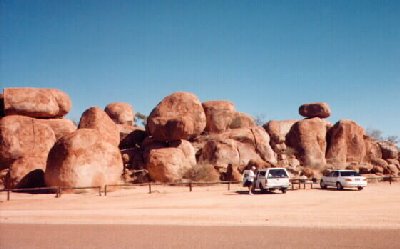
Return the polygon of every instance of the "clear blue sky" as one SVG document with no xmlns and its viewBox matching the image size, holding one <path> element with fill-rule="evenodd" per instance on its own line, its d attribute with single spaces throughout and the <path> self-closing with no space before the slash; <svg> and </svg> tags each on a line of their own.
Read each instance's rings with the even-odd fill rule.
<svg viewBox="0 0 400 249">
<path fill-rule="evenodd" d="M 381 129 L 385 135 L 400 135 L 400 1 L 354 1 L 350 0 L 334 1 L 292 0 L 286 1 L 184 1 L 52 0 L 1 0 L 0 25 L 0 81 L 2 87 L 24 86 L 61 88 L 71 96 L 74 105 L 69 117 L 78 119 L 83 111 L 90 106 L 104 107 L 107 103 L 118 101 L 129 102 L 139 111 L 147 114 L 165 96 L 175 91 L 189 91 L 197 94 L 202 101 L 220 99 L 226 99 L 234 102 L 238 110 L 255 115 L 264 114 L 266 119 L 286 119 L 299 118 L 298 108 L 301 103 L 325 101 L 330 104 L 333 114 L 329 121 L 334 122 L 343 118 L 353 119 L 364 127 Z"/>
</svg>

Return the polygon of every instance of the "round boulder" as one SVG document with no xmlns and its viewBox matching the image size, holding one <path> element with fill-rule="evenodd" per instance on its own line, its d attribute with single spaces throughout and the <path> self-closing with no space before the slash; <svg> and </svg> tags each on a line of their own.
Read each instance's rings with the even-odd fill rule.
<svg viewBox="0 0 400 249">
<path fill-rule="evenodd" d="M 3 166 L 19 158 L 39 157 L 43 158 L 47 158 L 48 152 L 54 144 L 56 140 L 53 130 L 47 125 L 41 123 L 37 120 L 32 118 L 16 115 L 11 115 L 0 119 L 0 163 L 4 163 Z"/>
<path fill-rule="evenodd" d="M 176 92 L 164 98 L 152 111 L 147 120 L 147 125 L 146 129 L 153 138 L 160 141 L 171 141 L 183 139 L 187 140 L 200 134 L 203 132 L 206 126 L 206 117 L 201 103 L 194 94 L 185 92 Z"/>
<path fill-rule="evenodd" d="M 217 133 L 225 131 L 229 127 L 236 112 L 233 103 L 226 101 L 209 101 L 202 104 L 204 109 L 207 121 L 205 131 L 210 132 L 215 132 Z"/>
<path fill-rule="evenodd" d="M 53 131 L 57 140 L 63 136 L 70 133 L 74 132 L 77 128 L 77 127 L 71 120 L 62 118 L 64 119 L 37 119 L 34 121 L 43 124 L 48 125 Z"/>
<path fill-rule="evenodd" d="M 319 103 L 314 103 L 304 104 L 299 107 L 299 114 L 304 117 L 309 118 L 316 118 L 314 117 L 322 118 L 326 118 L 330 116 L 331 115 L 331 111 L 329 106 L 327 103 L 321 102 L 317 102 Z"/>
<path fill-rule="evenodd" d="M 57 89 L 35 88 L 4 88 L 4 107 L 6 116 L 15 114 L 38 118 L 60 118 L 67 114 L 71 108 L 71 100 L 67 94 Z"/>
<path fill-rule="evenodd" d="M 117 124 L 125 124 L 132 125 L 134 120 L 134 112 L 133 108 L 130 104 L 126 103 L 118 102 L 114 102 L 116 103 L 111 103 L 106 106 L 105 111 L 113 121 Z"/>
<path fill-rule="evenodd" d="M 79 125 L 79 129 L 85 128 L 98 130 L 102 135 L 105 140 L 114 145 L 118 146 L 120 142 L 120 136 L 119 129 L 115 123 L 111 119 L 103 110 L 97 107 L 91 107 L 84 112 L 81 117 Z"/>
<path fill-rule="evenodd" d="M 48 157 L 45 173 L 45 181 L 48 186 L 61 186 L 68 187 L 91 186 L 102 186 L 106 184 L 114 184 L 119 183 L 123 169 L 122 158 L 118 147 L 110 143 L 104 139 L 102 134 L 97 129 L 79 129 L 74 132 L 65 136 L 58 140 L 51 150 Z"/>
</svg>

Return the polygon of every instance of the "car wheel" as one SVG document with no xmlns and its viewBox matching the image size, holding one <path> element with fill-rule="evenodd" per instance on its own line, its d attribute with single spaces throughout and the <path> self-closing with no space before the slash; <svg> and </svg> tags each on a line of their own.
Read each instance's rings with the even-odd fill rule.
<svg viewBox="0 0 400 249">
<path fill-rule="evenodd" d="M 282 194 L 286 194 L 286 188 L 282 188 L 281 190 Z"/>
<path fill-rule="evenodd" d="M 358 188 L 359 191 L 363 190 L 363 188 L 364 187 L 360 186 Z"/>
<path fill-rule="evenodd" d="M 343 187 L 341 183 L 339 182 L 337 182 L 336 185 L 337 190 L 343 190 Z"/>
<path fill-rule="evenodd" d="M 327 187 L 323 182 L 321 179 L 320 185 L 321 189 L 326 189 Z"/>
</svg>

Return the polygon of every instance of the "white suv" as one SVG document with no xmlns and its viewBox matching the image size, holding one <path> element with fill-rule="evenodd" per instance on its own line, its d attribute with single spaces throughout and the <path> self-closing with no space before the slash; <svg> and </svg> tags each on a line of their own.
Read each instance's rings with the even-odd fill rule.
<svg viewBox="0 0 400 249">
<path fill-rule="evenodd" d="M 325 189 L 329 186 L 335 187 L 339 190 L 342 190 L 344 188 L 358 188 L 356 189 L 361 190 L 368 185 L 365 177 L 361 176 L 360 175 L 360 174 L 353 170 L 335 170 L 331 172 L 326 176 L 323 176 L 320 182 L 320 188 Z"/>
<path fill-rule="evenodd" d="M 287 187 L 288 189 L 290 184 L 289 179 L 289 175 L 285 168 L 268 168 L 266 169 L 261 169 L 257 172 L 255 182 L 255 189 L 260 189 L 261 191 L 278 189 L 282 191 L 282 193 L 286 193 Z"/>
</svg>

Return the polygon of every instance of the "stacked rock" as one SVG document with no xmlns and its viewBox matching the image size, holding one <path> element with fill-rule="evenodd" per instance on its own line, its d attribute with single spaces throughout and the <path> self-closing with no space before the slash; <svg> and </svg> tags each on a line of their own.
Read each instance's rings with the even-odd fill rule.
<svg viewBox="0 0 400 249">
<path fill-rule="evenodd" d="M 0 121 L 0 158 L 1 170 L 8 170 L 8 174 L 2 183 L 7 187 L 15 187 L 19 188 L 41 186 L 45 185 L 43 176 L 49 151 L 57 140 L 63 136 L 77 130 L 72 121 L 63 118 L 69 111 L 71 107 L 71 101 L 67 94 L 57 89 L 29 88 L 5 88 L 1 97 L 1 115 L 3 116 Z"/>
</svg>

